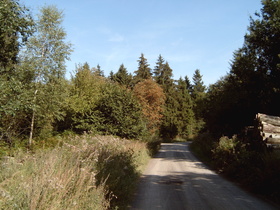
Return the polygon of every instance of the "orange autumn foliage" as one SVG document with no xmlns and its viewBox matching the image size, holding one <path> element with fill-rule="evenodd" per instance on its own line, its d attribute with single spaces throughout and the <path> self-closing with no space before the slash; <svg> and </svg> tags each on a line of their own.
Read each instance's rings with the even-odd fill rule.
<svg viewBox="0 0 280 210">
<path fill-rule="evenodd" d="M 164 108 L 163 107 L 166 98 L 162 88 L 152 79 L 146 79 L 136 84 L 133 91 L 135 96 L 137 97 L 139 101 L 142 106 L 143 115 L 145 116 L 148 121 L 148 128 L 151 133 L 153 133 L 159 128 L 160 122 L 163 116 L 162 113 Z"/>
</svg>

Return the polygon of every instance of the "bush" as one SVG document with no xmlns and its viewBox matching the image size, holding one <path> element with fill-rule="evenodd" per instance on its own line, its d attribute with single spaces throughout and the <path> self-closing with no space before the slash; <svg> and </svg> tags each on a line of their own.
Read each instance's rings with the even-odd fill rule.
<svg viewBox="0 0 280 210">
<path fill-rule="evenodd" d="M 147 148 L 149 152 L 149 155 L 152 156 L 156 154 L 159 150 L 161 146 L 161 142 L 163 141 L 160 140 L 153 140 L 149 141 L 145 144 L 147 144 Z"/>
<path fill-rule="evenodd" d="M 97 136 L 94 137 L 89 135 L 77 136 L 72 136 L 61 138 L 61 143 L 53 148 L 43 149 L 38 149 L 32 153 L 28 153 L 21 151 L 14 153 L 14 157 L 7 156 L 0 162 L 0 209 L 103 209 L 123 207 L 128 201 L 139 174 L 139 166 L 145 164 L 148 159 L 144 143 L 119 139 L 113 137 Z"/>
</svg>

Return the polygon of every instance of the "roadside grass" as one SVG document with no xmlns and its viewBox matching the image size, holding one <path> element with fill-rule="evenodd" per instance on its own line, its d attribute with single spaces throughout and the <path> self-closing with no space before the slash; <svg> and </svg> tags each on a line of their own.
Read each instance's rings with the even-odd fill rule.
<svg viewBox="0 0 280 210">
<path fill-rule="evenodd" d="M 231 138 L 224 136 L 217 140 L 209 134 L 203 134 L 196 137 L 191 145 L 191 149 L 198 158 L 210 167 L 225 177 L 237 183 L 245 189 L 251 192 L 264 197 L 268 200 L 275 202 L 279 205 L 280 203 L 279 199 L 280 195 L 280 150 L 271 151 L 263 150 L 258 151 L 254 150 L 242 142 L 236 135 Z"/>
<path fill-rule="evenodd" d="M 116 138 L 111 136 L 71 135 L 65 137 L 61 137 L 57 142 L 58 145 L 43 149 L 38 148 L 32 152 L 27 152 L 19 149 L 10 156 L 2 157 L 0 168 L 0 209 L 63 209 L 123 209 L 129 201 L 138 179 L 139 175 L 149 159 L 149 154 L 145 143 L 141 142 Z"/>
</svg>

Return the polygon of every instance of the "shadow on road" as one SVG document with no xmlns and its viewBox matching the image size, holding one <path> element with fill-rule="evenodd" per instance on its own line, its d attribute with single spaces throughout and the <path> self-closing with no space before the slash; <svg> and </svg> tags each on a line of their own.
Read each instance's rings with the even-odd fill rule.
<svg viewBox="0 0 280 210">
<path fill-rule="evenodd" d="M 178 210 L 183 209 L 273 209 L 275 208 L 255 198 L 243 191 L 233 184 L 223 179 L 214 172 L 210 170 L 202 163 L 195 158 L 188 148 L 189 143 L 163 143 L 161 149 L 148 166 L 146 171 L 142 177 L 139 183 L 137 192 L 135 193 L 134 200 L 128 208 L 133 209 L 174 209 Z"/>
</svg>

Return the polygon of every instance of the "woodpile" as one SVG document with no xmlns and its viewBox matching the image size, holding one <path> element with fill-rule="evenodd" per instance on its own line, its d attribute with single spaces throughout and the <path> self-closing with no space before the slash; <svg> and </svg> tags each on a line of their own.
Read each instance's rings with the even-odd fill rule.
<svg viewBox="0 0 280 210">
<path fill-rule="evenodd" d="M 266 146 L 271 146 L 276 148 L 280 148 L 280 117 L 267 115 L 265 114 L 258 113 L 256 116 L 256 126 L 261 136 L 263 141 L 268 145 Z"/>
</svg>

